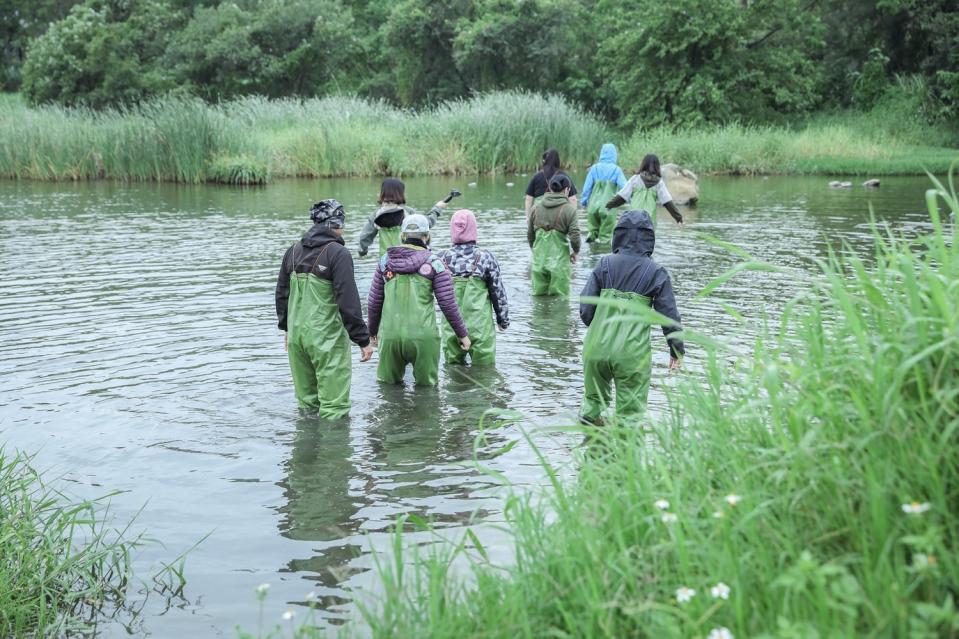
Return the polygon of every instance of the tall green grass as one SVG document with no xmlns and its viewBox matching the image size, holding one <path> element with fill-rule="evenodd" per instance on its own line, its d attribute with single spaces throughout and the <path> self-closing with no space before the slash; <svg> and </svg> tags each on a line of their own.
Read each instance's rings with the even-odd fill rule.
<svg viewBox="0 0 959 639">
<path fill-rule="evenodd" d="M 192 182 L 262 183 L 272 177 L 310 177 L 502 172 L 535 169 L 542 151 L 550 145 L 562 149 L 564 160 L 573 165 L 587 165 L 608 135 L 606 125 L 558 97 L 506 92 L 442 104 L 419 113 L 401 110 L 381 102 L 345 97 L 301 100 L 250 98 L 214 105 L 187 98 L 165 98 L 135 108 L 98 110 L 49 106 L 28 109 L 15 95 L 0 98 L 0 177 L 60 180 L 111 179 Z"/>
<path fill-rule="evenodd" d="M 128 528 L 116 529 L 111 527 L 103 500 L 74 500 L 48 485 L 31 465 L 30 458 L 21 453 L 7 454 L 0 446 L 0 637 L 85 636 L 95 634 L 96 624 L 103 619 L 127 618 L 138 614 L 136 607 L 152 594 L 161 595 L 168 603 L 181 598 L 185 584 L 184 571 L 185 553 L 160 569 L 150 580 L 141 582 L 137 602 L 128 601 L 128 591 L 132 583 L 131 554 L 142 538 L 128 536 Z"/>
<path fill-rule="evenodd" d="M 462 545 L 420 555 L 412 568 L 402 560 L 402 533 L 398 531 L 393 558 L 379 567 L 386 583 L 382 600 L 363 608 L 374 637 L 854 637 L 959 637 L 959 257 L 959 249 L 939 206 L 959 212 L 955 191 L 938 184 L 926 197 L 932 223 L 927 236 L 906 240 L 876 225 L 874 253 L 866 260 L 847 250 L 818 263 L 814 273 L 794 272 L 801 290 L 780 318 L 759 331 L 752 354 L 738 358 L 707 338 L 690 336 L 707 361 L 704 376 L 688 376 L 671 392 L 669 413 L 652 425 L 620 424 L 588 433 L 595 441 L 579 455 L 576 481 L 564 483 L 544 460 L 554 484 L 547 505 L 530 498 L 512 498 L 506 511 L 516 546 L 515 564 L 506 568 L 489 566 L 484 549 L 468 534 Z M 779 270 L 747 259 L 703 291 L 704 296 L 745 269 Z M 468 580 L 456 575 L 451 566 L 468 554 L 473 566 Z"/>
</svg>

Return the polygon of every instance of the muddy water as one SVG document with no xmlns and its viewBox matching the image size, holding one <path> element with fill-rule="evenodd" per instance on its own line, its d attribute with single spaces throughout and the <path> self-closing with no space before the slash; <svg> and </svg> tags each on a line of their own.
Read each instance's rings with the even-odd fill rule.
<svg viewBox="0 0 959 639">
<path fill-rule="evenodd" d="M 495 251 L 509 289 L 513 326 L 500 337 L 496 370 L 443 369 L 438 389 L 382 386 L 375 381 L 375 364 L 360 364 L 354 350 L 353 411 L 349 420 L 331 425 L 298 414 L 273 307 L 273 287 L 282 252 L 309 226 L 307 210 L 313 200 L 336 196 L 349 210 L 347 244 L 355 248 L 358 230 L 373 207 L 378 183 L 370 180 L 289 181 L 258 189 L 141 185 L 0 183 L 0 443 L 37 454 L 36 464 L 78 496 L 92 497 L 118 490 L 111 507 L 118 524 L 140 511 L 133 527 L 165 543 L 145 547 L 136 560 L 141 575 L 210 535 L 189 557 L 184 600 L 151 596 L 139 618 L 127 619 L 134 632 L 165 636 L 233 636 L 236 625 L 255 630 L 261 613 L 252 590 L 260 583 L 272 584 L 262 614 L 268 626 L 312 591 L 321 599 L 322 623 L 340 623 L 354 614 L 350 589 L 376 589 L 370 549 L 389 545 L 388 529 L 402 513 L 431 518 L 453 536 L 472 526 L 498 561 L 508 561 L 510 546 L 495 524 L 502 520 L 502 492 L 495 479 L 470 465 L 479 421 L 486 409 L 511 409 L 525 416 L 520 425 L 499 429 L 488 440 L 491 448 L 522 439 L 520 429 L 571 423 L 582 393 L 579 357 L 583 333 L 572 301 L 531 299 L 522 206 L 524 177 L 485 178 L 468 188 L 465 179 L 409 179 L 410 204 L 423 210 L 455 185 L 466 195 L 455 203 L 478 212 L 481 244 Z M 777 314 L 797 286 L 790 278 L 763 273 L 740 276 L 707 300 L 693 299 L 696 292 L 737 260 L 689 231 L 702 231 L 740 246 L 759 259 L 801 268 L 844 240 L 861 247 L 868 239 L 868 205 L 897 228 L 911 230 L 924 225 L 922 178 L 885 179 L 879 191 L 827 189 L 825 178 L 705 179 L 700 207 L 687 212 L 688 226 L 682 233 L 661 210 L 656 258 L 670 270 L 687 327 L 744 348 L 751 343 L 751 323 L 741 324 L 722 308 L 727 305 L 752 321 Z M 519 489 L 544 483 L 543 474 L 530 447 L 523 440 L 508 453 L 485 463 Z M 667 352 L 661 335 L 655 332 L 651 407 L 662 411 Z M 561 467 L 578 441 L 572 434 L 554 433 L 536 439 L 549 459 Z M 578 291 L 600 252 L 585 248 L 572 287 Z M 361 295 L 365 296 L 375 263 L 370 257 L 356 262 Z M 448 246 L 448 216 L 436 227 L 434 247 Z M 122 624 L 105 625 L 103 636 L 126 636 Z M 686 368 L 696 372 L 696 351 L 691 348 Z"/>
</svg>

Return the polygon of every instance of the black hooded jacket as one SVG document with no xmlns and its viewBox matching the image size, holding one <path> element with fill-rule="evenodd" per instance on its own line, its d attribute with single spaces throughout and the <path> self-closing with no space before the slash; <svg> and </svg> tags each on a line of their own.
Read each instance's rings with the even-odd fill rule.
<svg viewBox="0 0 959 639">
<path fill-rule="evenodd" d="M 335 301 L 339 308 L 340 315 L 351 340 L 362 348 L 370 343 L 368 328 L 363 318 L 360 300 L 355 280 L 353 261 L 349 250 L 345 248 L 343 239 L 325 225 L 316 224 L 305 234 L 303 238 L 286 251 L 278 276 L 275 297 L 278 326 L 283 331 L 287 331 L 287 313 L 290 288 L 290 275 L 294 270 L 299 273 L 313 273 L 318 277 L 332 281 Z"/>
<path fill-rule="evenodd" d="M 639 294 L 651 298 L 654 310 L 676 322 L 674 326 L 663 326 L 662 330 L 669 343 L 671 353 L 675 358 L 685 353 L 684 343 L 676 337 L 670 338 L 670 334 L 681 330 L 681 318 L 675 301 L 670 278 L 665 268 L 658 265 L 650 256 L 654 250 L 655 234 L 649 214 L 645 211 L 632 210 L 622 214 L 615 228 L 612 241 L 613 254 L 602 257 L 582 291 L 581 296 L 598 297 L 603 289 L 612 289 Z M 580 316 L 588 327 L 594 318 L 596 308 L 595 304 L 580 304 Z"/>
</svg>

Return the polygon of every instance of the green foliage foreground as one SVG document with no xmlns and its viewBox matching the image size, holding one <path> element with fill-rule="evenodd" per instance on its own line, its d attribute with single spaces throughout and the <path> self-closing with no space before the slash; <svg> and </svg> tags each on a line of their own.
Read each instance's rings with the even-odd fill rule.
<svg viewBox="0 0 959 639">
<path fill-rule="evenodd" d="M 0 177 L 51 180 L 108 179 L 134 181 L 216 182 L 230 184 L 262 184 L 279 177 L 308 177 L 491 173 L 535 170 L 546 147 L 558 147 L 566 166 L 584 167 L 595 161 L 601 143 L 612 141 L 620 145 L 620 164 L 635 170 L 646 153 L 655 152 L 664 159 L 704 173 L 760 174 L 775 173 L 844 174 L 892 174 L 947 170 L 955 151 L 941 146 L 951 139 L 949 132 L 909 117 L 913 102 L 908 99 L 861 114 L 819 117 L 798 128 L 739 126 L 640 130 L 630 137 L 614 131 L 595 117 L 557 97 L 513 92 L 500 92 L 442 104 L 422 111 L 401 110 L 381 102 L 347 96 L 307 100 L 247 98 L 211 105 L 194 98 L 164 98 L 135 107 L 102 110 L 50 106 L 30 108 L 14 95 L 0 95 Z"/>
<path fill-rule="evenodd" d="M 504 569 L 487 565 L 483 548 L 469 534 L 458 549 L 433 551 L 412 569 L 399 558 L 382 567 L 386 581 L 385 599 L 364 613 L 376 637 L 850 637 L 854 636 L 943 637 L 959 635 L 959 615 L 955 600 L 959 579 L 959 248 L 937 207 L 940 198 L 959 213 L 956 196 L 939 186 L 926 197 L 934 228 L 927 236 L 907 241 L 876 227 L 875 254 L 866 260 L 846 251 L 818 264 L 817 274 L 793 273 L 804 291 L 789 304 L 778 325 L 762 330 L 752 353 L 741 358 L 701 337 L 688 336 L 708 361 L 704 376 L 687 376 L 671 394 L 671 412 L 645 431 L 632 425 L 594 433 L 596 441 L 579 454 L 577 480 L 567 486 L 547 464 L 554 484 L 548 505 L 514 497 L 506 511 L 516 542 L 516 564 Z M 449 567 L 465 547 L 474 562 L 469 585 Z M 748 259 L 705 289 L 703 295 L 744 270 L 780 270 Z"/>
</svg>

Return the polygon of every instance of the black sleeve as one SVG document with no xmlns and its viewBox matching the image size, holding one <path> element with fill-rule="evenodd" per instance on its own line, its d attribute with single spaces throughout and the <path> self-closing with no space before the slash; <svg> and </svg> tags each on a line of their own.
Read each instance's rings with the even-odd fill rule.
<svg viewBox="0 0 959 639">
<path fill-rule="evenodd" d="M 685 353 L 684 343 L 677 337 L 670 338 L 670 334 L 682 330 L 681 319 L 675 300 L 670 278 L 666 270 L 660 266 L 655 275 L 651 295 L 653 299 L 653 308 L 659 313 L 673 320 L 675 325 L 662 327 L 662 331 L 669 344 L 670 352 L 673 357 L 682 357 Z"/>
<path fill-rule="evenodd" d="M 671 200 L 663 205 L 678 224 L 684 221 L 681 213 L 676 206 L 674 202 Z"/>
<path fill-rule="evenodd" d="M 532 197 L 537 197 L 536 193 L 537 181 L 542 175 L 542 174 L 538 172 L 531 178 L 528 184 L 525 195 Z"/>
<path fill-rule="evenodd" d="M 275 303 L 278 322 L 278 328 L 283 331 L 287 331 L 287 315 L 289 292 L 290 288 L 289 284 L 290 272 L 288 269 L 290 259 L 295 245 L 289 248 L 284 255 L 279 272 L 275 293 Z"/>
<path fill-rule="evenodd" d="M 605 204 L 605 209 L 612 209 L 626 204 L 626 200 L 618 194 L 617 194 Z"/>
<path fill-rule="evenodd" d="M 597 297 L 601 294 L 602 288 L 602 271 L 605 267 L 605 261 L 601 260 L 591 274 L 589 279 L 581 292 L 581 297 Z M 585 325 L 589 327 L 593 320 L 596 310 L 596 305 L 591 303 L 587 304 L 581 302 L 579 308 L 580 317 Z"/>
<path fill-rule="evenodd" d="M 333 255 L 329 257 L 335 301 L 338 306 L 342 320 L 351 340 L 361 347 L 368 346 L 370 341 L 369 331 L 362 315 L 360 300 L 355 280 L 353 260 L 349 250 L 339 245 L 333 245 Z"/>
</svg>

